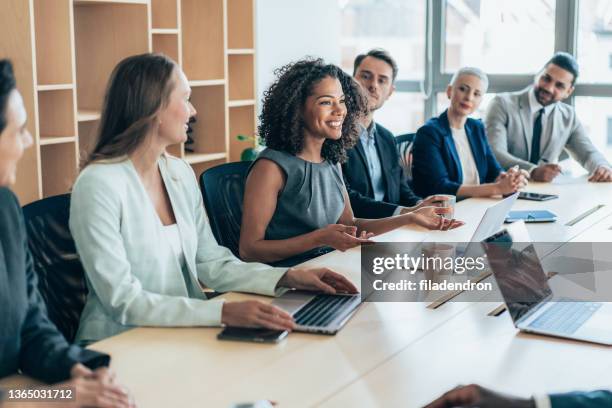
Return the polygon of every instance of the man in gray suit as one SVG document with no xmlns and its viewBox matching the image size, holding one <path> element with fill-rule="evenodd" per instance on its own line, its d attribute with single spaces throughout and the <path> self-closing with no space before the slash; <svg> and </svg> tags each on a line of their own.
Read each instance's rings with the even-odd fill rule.
<svg viewBox="0 0 612 408">
<path fill-rule="evenodd" d="M 612 181 L 612 170 L 608 161 L 592 144 L 573 107 L 560 102 L 572 95 L 579 70 L 577 62 L 569 53 L 557 52 L 547 63 L 535 79 L 534 85 L 516 93 L 503 93 L 496 96 L 489 105 L 486 117 L 486 127 L 488 139 L 497 159 L 504 168 L 509 168 L 515 165 L 530 172 L 531 180 L 549 182 L 561 172 L 560 166 L 556 164 L 564 148 L 568 150 L 577 161 L 590 172 L 589 181 L 605 182 Z"/>
</svg>

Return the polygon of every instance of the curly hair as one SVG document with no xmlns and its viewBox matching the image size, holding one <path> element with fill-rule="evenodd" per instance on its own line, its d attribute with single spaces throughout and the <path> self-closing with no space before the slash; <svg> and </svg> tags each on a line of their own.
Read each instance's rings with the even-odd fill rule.
<svg viewBox="0 0 612 408">
<path fill-rule="evenodd" d="M 258 135 L 267 147 L 295 155 L 303 149 L 304 137 L 304 125 L 301 113 L 307 98 L 311 95 L 315 85 L 325 78 L 329 77 L 339 79 L 344 94 L 347 113 L 342 126 L 341 138 L 337 140 L 328 139 L 324 141 L 321 153 L 323 159 L 335 164 L 343 162 L 347 159 L 346 150 L 354 146 L 359 134 L 358 118 L 367 113 L 367 103 L 358 83 L 354 80 L 340 68 L 331 64 L 325 64 L 322 59 L 307 58 L 296 62 L 288 64 L 276 70 L 277 80 L 264 92 L 262 112 L 259 117 Z"/>
</svg>

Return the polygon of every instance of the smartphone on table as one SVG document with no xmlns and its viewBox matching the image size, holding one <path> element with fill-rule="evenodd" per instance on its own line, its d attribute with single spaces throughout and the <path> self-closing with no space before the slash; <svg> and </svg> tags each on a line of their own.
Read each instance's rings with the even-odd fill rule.
<svg viewBox="0 0 612 408">
<path fill-rule="evenodd" d="M 289 332 L 280 330 L 274 330 L 262 328 L 254 328 L 232 327 L 224 327 L 224 330 L 218 334 L 217 338 L 220 340 L 239 341 L 263 343 L 277 343 L 283 340 Z"/>
</svg>

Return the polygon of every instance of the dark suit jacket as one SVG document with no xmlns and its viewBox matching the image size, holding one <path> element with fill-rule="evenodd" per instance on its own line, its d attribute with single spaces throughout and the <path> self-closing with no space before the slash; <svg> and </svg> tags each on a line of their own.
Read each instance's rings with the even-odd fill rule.
<svg viewBox="0 0 612 408">
<path fill-rule="evenodd" d="M 598 390 L 600 391 L 584 392 L 574 392 L 563 394 L 556 394 L 550 395 L 551 404 L 552 408 L 597 408 L 612 407 L 612 392 L 604 390 Z"/>
<path fill-rule="evenodd" d="M 93 369 L 108 365 L 111 358 L 107 355 L 69 345 L 63 336 L 47 317 L 45 304 L 38 290 L 37 280 L 28 248 L 23 218 L 19 204 L 13 193 L 6 188 L 0 188 L 0 347 L 0 377 L 13 374 L 20 370 L 25 374 L 51 383 L 66 380 L 70 375 L 70 370 L 75 363 L 80 362 Z"/>
<path fill-rule="evenodd" d="M 375 201 L 373 189 L 368 169 L 367 161 L 363 147 L 359 139 L 354 147 L 347 152 L 348 159 L 342 166 L 344 179 L 349 195 L 352 208 L 355 216 L 361 218 L 382 218 L 391 216 L 398 206 L 414 206 L 420 199 L 412 190 L 402 175 L 402 169 L 400 165 L 400 159 L 393 134 L 377 122 L 375 136 L 375 141 L 382 168 L 386 193 L 383 201 Z"/>
<path fill-rule="evenodd" d="M 413 186 L 416 193 L 425 196 L 436 194 L 445 194 L 456 195 L 457 191 L 463 182 L 463 177 L 459 158 L 451 132 L 446 111 L 438 117 L 430 119 L 417 132 L 412 150 L 413 156 Z M 491 150 L 486 137 L 483 124 L 478 120 L 468 118 L 465 126 L 465 130 L 472 152 L 481 184 L 493 182 L 502 170 Z"/>
</svg>

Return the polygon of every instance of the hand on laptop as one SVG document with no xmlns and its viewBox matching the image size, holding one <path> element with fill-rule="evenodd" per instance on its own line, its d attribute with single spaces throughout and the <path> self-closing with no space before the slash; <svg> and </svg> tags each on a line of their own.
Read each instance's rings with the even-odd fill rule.
<svg viewBox="0 0 612 408">
<path fill-rule="evenodd" d="M 262 327 L 274 330 L 286 330 L 291 331 L 295 326 L 293 318 L 290 314 L 279 308 L 270 304 L 253 300 L 238 302 L 225 302 L 222 307 L 222 314 L 221 323 L 234 327 Z"/>
<path fill-rule="evenodd" d="M 437 399 L 426 406 L 425 408 L 443 408 L 460 406 L 486 408 L 535 408 L 535 403 L 533 399 L 523 399 L 498 393 L 475 384 L 465 386 L 461 386 L 447 392 Z"/>
<path fill-rule="evenodd" d="M 357 293 L 357 288 L 345 277 L 327 268 L 290 268 L 277 284 L 281 287 L 286 287 L 304 290 L 319 291 L 330 294 L 339 293 Z"/>
</svg>

